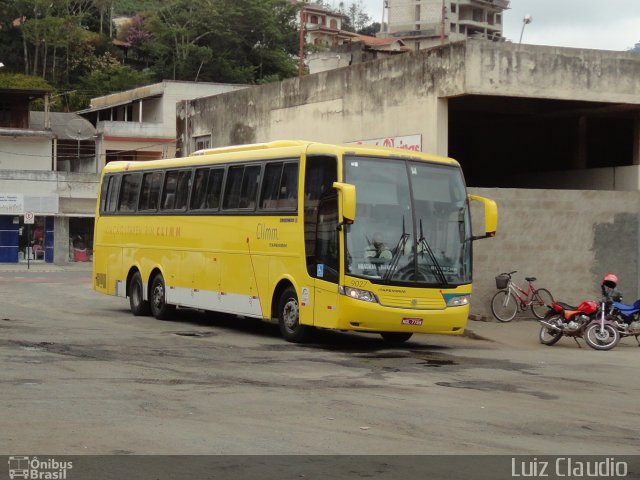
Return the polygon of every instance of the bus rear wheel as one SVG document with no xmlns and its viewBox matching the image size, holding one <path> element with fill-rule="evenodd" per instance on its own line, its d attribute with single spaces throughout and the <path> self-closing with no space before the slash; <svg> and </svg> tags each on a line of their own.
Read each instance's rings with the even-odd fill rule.
<svg viewBox="0 0 640 480">
<path fill-rule="evenodd" d="M 403 343 L 407 341 L 412 337 L 413 333 L 403 332 L 383 332 L 380 334 L 384 340 L 389 343 L 396 344 Z"/>
<path fill-rule="evenodd" d="M 154 278 L 152 283 L 151 292 L 149 296 L 151 312 L 154 317 L 161 320 L 170 318 L 175 310 L 175 306 L 166 303 L 166 292 L 165 283 L 162 274 L 157 274 Z"/>
<path fill-rule="evenodd" d="M 300 324 L 299 317 L 299 306 L 297 294 L 293 287 L 287 287 L 280 297 L 278 304 L 278 318 L 280 331 L 285 340 L 294 343 L 301 343 L 306 341 L 310 338 L 312 331 L 312 327 Z"/>
<path fill-rule="evenodd" d="M 130 307 L 131 311 L 134 316 L 145 316 L 150 314 L 150 307 L 149 302 L 144 300 L 143 291 L 143 285 L 142 278 L 139 272 L 135 272 L 131 278 L 129 284 L 129 291 Z"/>
</svg>

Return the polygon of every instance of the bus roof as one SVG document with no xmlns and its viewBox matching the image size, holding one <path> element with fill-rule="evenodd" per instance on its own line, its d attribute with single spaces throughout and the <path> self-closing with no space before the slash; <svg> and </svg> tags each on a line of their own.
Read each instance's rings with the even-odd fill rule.
<svg viewBox="0 0 640 480">
<path fill-rule="evenodd" d="M 391 158 L 411 158 L 419 160 L 459 166 L 456 160 L 446 157 L 410 150 L 364 144 L 326 144 L 315 142 L 299 140 L 280 140 L 272 142 L 238 145 L 207 149 L 197 151 L 186 157 L 156 160 L 138 161 L 117 161 L 109 162 L 102 172 L 109 172 L 133 170 L 144 170 L 157 168 L 197 166 L 205 164 L 287 157 L 288 156 L 299 156 L 302 152 L 337 154 L 339 153 L 386 157 Z"/>
</svg>

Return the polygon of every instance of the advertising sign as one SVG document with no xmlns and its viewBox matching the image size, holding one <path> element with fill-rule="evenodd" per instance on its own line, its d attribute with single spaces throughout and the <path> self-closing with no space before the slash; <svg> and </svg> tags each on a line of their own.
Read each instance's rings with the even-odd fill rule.
<svg viewBox="0 0 640 480">
<path fill-rule="evenodd" d="M 389 137 L 348 142 L 348 144 L 363 144 L 397 148 L 415 151 L 422 151 L 421 138 L 420 134 L 415 135 L 412 135 Z"/>
</svg>

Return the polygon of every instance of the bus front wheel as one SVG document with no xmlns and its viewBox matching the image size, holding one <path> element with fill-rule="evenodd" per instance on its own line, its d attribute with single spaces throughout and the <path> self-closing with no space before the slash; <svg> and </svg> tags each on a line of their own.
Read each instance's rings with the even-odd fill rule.
<svg viewBox="0 0 640 480">
<path fill-rule="evenodd" d="M 287 287 L 280 297 L 278 305 L 278 320 L 281 333 L 285 340 L 294 343 L 300 343 L 309 339 L 312 331 L 312 327 L 300 324 L 299 317 L 299 305 L 296 290 L 292 287 Z"/>
<path fill-rule="evenodd" d="M 149 296 L 150 302 L 151 312 L 156 319 L 169 319 L 175 310 L 175 306 L 166 303 L 166 292 L 165 283 L 162 274 L 157 274 L 154 278 L 152 283 L 151 292 Z"/>
<path fill-rule="evenodd" d="M 150 314 L 150 307 L 149 302 L 144 300 L 143 291 L 143 285 L 142 278 L 139 272 L 135 272 L 131 278 L 129 284 L 129 291 L 130 307 L 131 311 L 134 316 L 145 316 Z"/>
</svg>

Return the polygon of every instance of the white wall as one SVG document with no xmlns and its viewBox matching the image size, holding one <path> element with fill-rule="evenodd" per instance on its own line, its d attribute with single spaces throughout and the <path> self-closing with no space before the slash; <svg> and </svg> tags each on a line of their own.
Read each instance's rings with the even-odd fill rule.
<svg viewBox="0 0 640 480">
<path fill-rule="evenodd" d="M 48 171 L 52 170 L 52 139 L 44 137 L 14 137 L 0 136 L 0 170 L 44 170 Z"/>
</svg>

